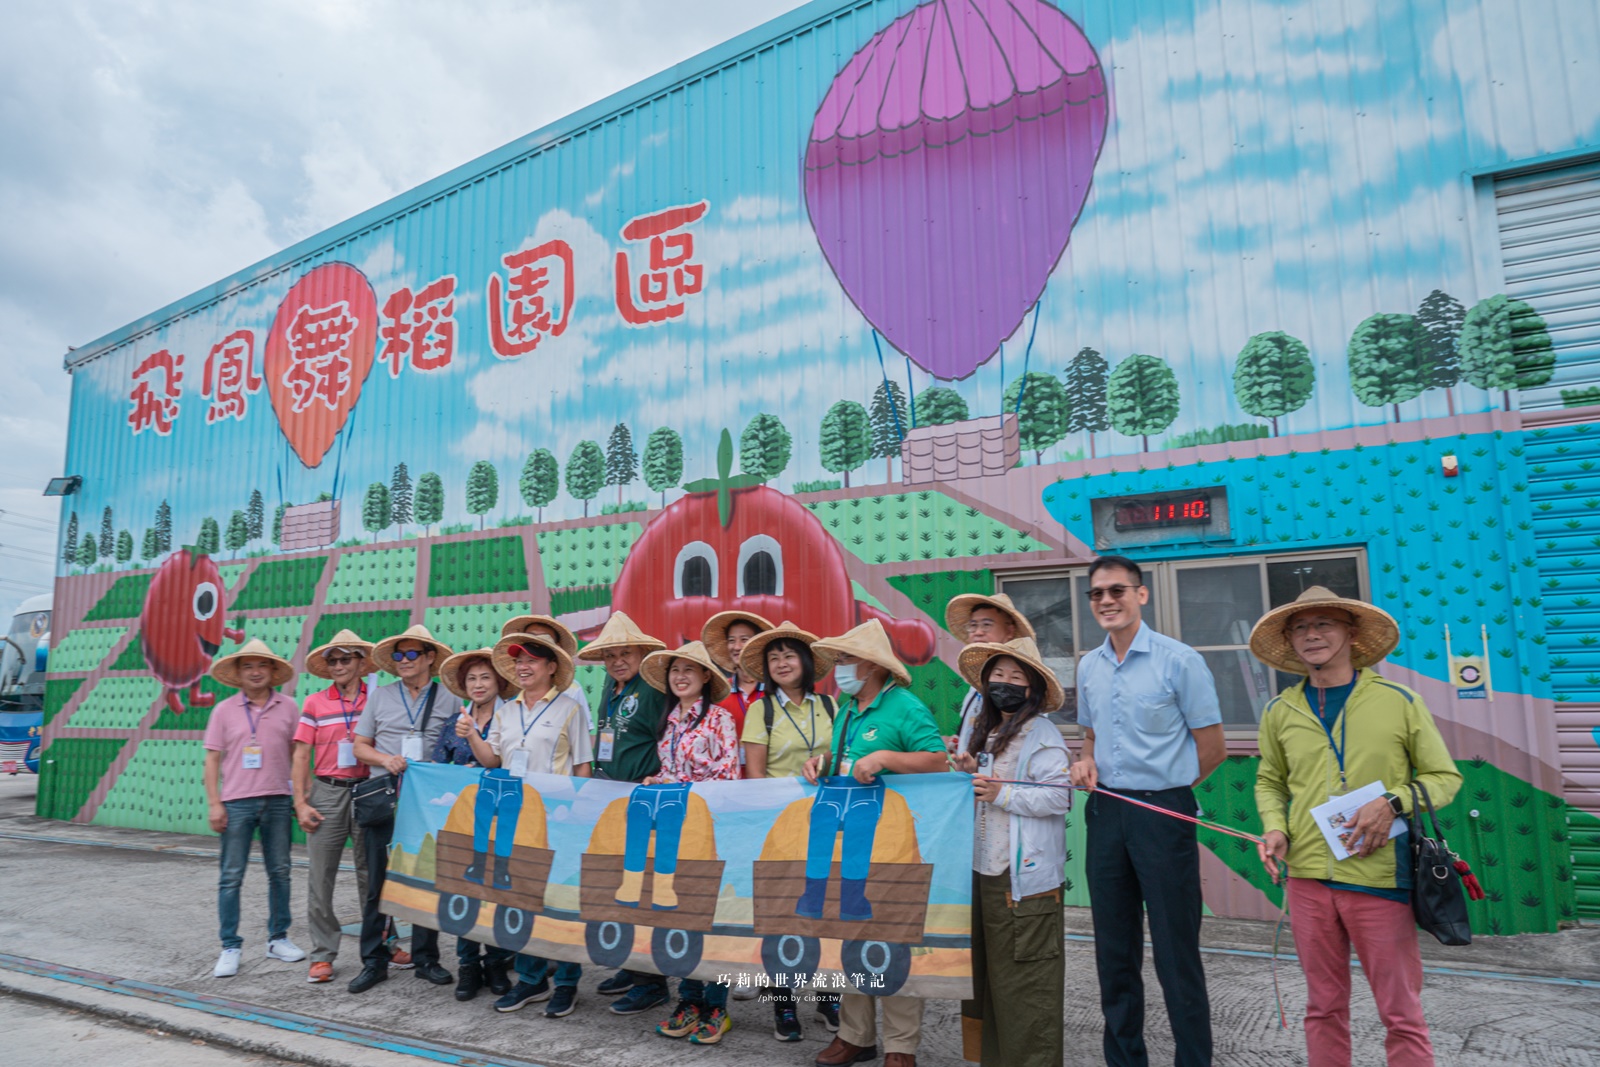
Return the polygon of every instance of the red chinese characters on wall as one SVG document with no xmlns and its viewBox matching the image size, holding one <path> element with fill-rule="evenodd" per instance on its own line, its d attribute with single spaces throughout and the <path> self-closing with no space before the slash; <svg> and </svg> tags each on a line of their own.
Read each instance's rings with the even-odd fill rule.
<svg viewBox="0 0 1600 1067">
<path fill-rule="evenodd" d="M 408 358 L 413 370 L 432 371 L 448 366 L 454 358 L 456 333 L 454 314 L 457 279 L 455 275 L 447 275 L 431 282 L 415 293 L 407 286 L 392 294 L 384 304 L 382 312 L 385 321 L 379 333 L 384 345 L 378 356 L 379 360 L 389 362 L 391 377 L 397 377 Z"/>
<path fill-rule="evenodd" d="M 290 360 L 282 381 L 291 391 L 294 411 L 298 414 L 319 400 L 328 410 L 337 410 L 340 400 L 351 386 L 353 366 L 349 351 L 351 340 L 360 324 L 345 300 L 321 307 L 301 305 L 291 319 L 285 334 Z"/>
<path fill-rule="evenodd" d="M 694 235 L 686 229 L 701 219 L 708 209 L 708 201 L 703 201 L 633 218 L 621 231 L 626 242 L 648 242 L 648 251 L 638 250 L 644 266 L 637 265 L 626 250 L 617 252 L 615 260 L 615 284 L 616 306 L 624 321 L 633 326 L 655 325 L 683 315 L 686 306 L 683 298 L 700 293 L 703 287 L 704 266 L 694 262 Z"/>
<path fill-rule="evenodd" d="M 567 241 L 557 239 L 501 257 L 508 274 L 505 283 L 498 272 L 491 273 L 487 287 L 487 297 L 491 346 L 496 355 L 504 359 L 520 357 L 535 350 L 545 337 L 559 337 L 569 324 L 575 292 L 574 254 Z M 559 291 L 552 288 L 551 269 L 559 271 Z"/>
<path fill-rule="evenodd" d="M 208 425 L 229 417 L 243 421 L 248 409 L 248 395 L 258 392 L 263 382 L 254 365 L 254 333 L 249 330 L 239 330 L 229 335 L 212 347 L 204 365 L 201 394 L 212 401 L 207 413 Z"/>
<path fill-rule="evenodd" d="M 169 435 L 179 411 L 184 356 L 162 349 L 147 356 L 136 366 L 132 374 L 133 386 L 130 396 L 131 406 L 128 421 L 134 435 L 150 429 L 163 436 Z"/>
</svg>

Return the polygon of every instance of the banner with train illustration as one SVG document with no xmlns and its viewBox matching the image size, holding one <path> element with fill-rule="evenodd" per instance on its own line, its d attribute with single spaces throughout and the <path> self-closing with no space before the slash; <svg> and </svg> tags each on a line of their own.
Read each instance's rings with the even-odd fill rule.
<svg viewBox="0 0 1600 1067">
<path fill-rule="evenodd" d="M 970 996 L 971 784 L 965 774 L 894 775 L 865 786 L 849 778 L 824 779 L 817 787 L 795 778 L 655 786 L 538 774 L 523 782 L 501 771 L 420 763 L 408 770 L 401 792 L 383 910 L 422 926 L 538 956 L 747 985 L 800 986 L 948 999 Z"/>
</svg>

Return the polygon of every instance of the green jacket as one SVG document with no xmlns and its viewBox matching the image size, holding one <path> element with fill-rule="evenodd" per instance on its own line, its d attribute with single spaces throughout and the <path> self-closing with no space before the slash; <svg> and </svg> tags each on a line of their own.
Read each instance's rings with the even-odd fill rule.
<svg viewBox="0 0 1600 1067">
<path fill-rule="evenodd" d="M 1284 831 L 1290 840 L 1289 875 L 1381 888 L 1395 888 L 1396 851 L 1393 841 L 1369 857 L 1336 861 L 1309 811 L 1339 792 L 1339 766 L 1328 735 L 1308 701 L 1305 682 L 1284 690 L 1265 707 L 1259 733 L 1260 761 L 1255 794 L 1264 829 Z M 1370 668 L 1363 669 L 1333 730 L 1335 737 L 1344 732 L 1347 792 L 1381 779 L 1386 790 L 1399 794 L 1409 815 L 1411 802 L 1408 784 L 1415 779 L 1426 787 L 1436 809 L 1450 803 L 1463 780 L 1424 702 L 1414 691 L 1383 678 Z"/>
<path fill-rule="evenodd" d="M 665 694 L 648 685 L 641 675 L 637 675 L 618 690 L 615 681 L 608 677 L 604 685 L 601 706 L 597 709 L 598 729 L 612 728 L 616 731 L 612 759 L 597 762 L 597 767 L 608 777 L 616 780 L 637 782 L 661 770 L 657 744 L 661 723 L 667 712 Z"/>
</svg>

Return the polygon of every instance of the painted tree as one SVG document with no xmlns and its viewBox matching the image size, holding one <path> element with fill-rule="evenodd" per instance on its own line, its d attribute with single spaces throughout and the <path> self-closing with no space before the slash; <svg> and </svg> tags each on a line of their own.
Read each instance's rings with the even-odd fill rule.
<svg viewBox="0 0 1600 1067">
<path fill-rule="evenodd" d="M 1023 448 L 1035 452 L 1035 465 L 1042 463 L 1042 452 L 1060 441 L 1066 435 L 1070 412 L 1066 391 L 1061 382 L 1052 375 L 1040 372 L 1030 372 L 1008 384 L 1003 396 L 1003 413 L 1017 413 L 1020 443 Z"/>
<path fill-rule="evenodd" d="M 1545 322 L 1528 304 L 1503 293 L 1480 300 L 1466 315 L 1461 329 L 1459 351 L 1462 377 L 1482 390 L 1501 392 L 1503 408 L 1510 409 L 1509 391 L 1545 384 L 1553 375 L 1556 358 Z"/>
<path fill-rule="evenodd" d="M 1278 419 L 1303 407 L 1312 395 L 1315 379 L 1315 370 L 1307 347 L 1301 340 L 1281 331 L 1257 333 L 1248 340 L 1239 354 L 1233 374 L 1234 391 L 1241 408 L 1249 414 L 1270 420 L 1272 436 L 1279 436 Z"/>
<path fill-rule="evenodd" d="M 595 497 L 602 486 L 605 472 L 605 457 L 599 445 L 592 441 L 584 440 L 579 442 L 569 457 L 565 474 L 566 489 L 571 496 L 584 502 L 584 518 L 588 516 L 589 501 Z"/>
<path fill-rule="evenodd" d="M 466 486 L 466 509 L 468 513 L 479 517 L 481 531 L 484 527 L 484 516 L 497 505 L 499 491 L 497 470 L 492 463 L 486 460 L 481 460 L 474 463 L 469 471 Z"/>
<path fill-rule="evenodd" d="M 441 477 L 435 472 L 425 472 L 417 481 L 415 497 L 414 521 L 424 526 L 425 533 L 435 524 L 442 520 L 444 509 L 444 491 Z"/>
<path fill-rule="evenodd" d="M 633 444 L 631 433 L 626 424 L 618 422 L 614 427 L 609 436 L 605 452 L 605 463 L 604 484 L 617 486 L 619 508 L 623 499 L 623 486 L 632 482 L 638 476 L 638 456 Z"/>
<path fill-rule="evenodd" d="M 1120 435 L 1141 437 L 1142 451 L 1149 452 L 1148 436 L 1166 431 L 1176 419 L 1180 405 L 1180 391 L 1176 376 L 1164 360 L 1150 355 L 1135 354 L 1119 362 L 1107 380 L 1107 414 L 1110 427 Z"/>
<path fill-rule="evenodd" d="M 648 436 L 643 459 L 643 471 L 646 484 L 652 490 L 661 494 L 661 506 L 665 508 L 665 491 L 679 486 L 683 473 L 683 450 L 681 438 L 677 432 L 667 427 L 659 427 Z"/>
<path fill-rule="evenodd" d="M 238 551 L 249 543 L 249 522 L 246 512 L 241 510 L 233 510 L 225 532 L 225 546 L 236 559 Z"/>
<path fill-rule="evenodd" d="M 778 476 L 788 466 L 792 451 L 792 437 L 781 421 L 774 415 L 759 412 L 744 428 L 739 441 L 739 455 L 741 472 L 759 479 L 764 483 Z"/>
<path fill-rule="evenodd" d="M 919 396 L 917 406 L 917 425 L 944 425 L 969 419 L 969 410 L 965 401 L 958 392 L 948 387 L 938 386 L 926 390 Z"/>
<path fill-rule="evenodd" d="M 283 524 L 287 509 L 290 505 L 286 503 L 279 503 L 275 509 L 271 529 L 271 539 L 274 544 L 281 545 Z"/>
<path fill-rule="evenodd" d="M 154 560 L 161 555 L 157 532 L 153 526 L 145 530 L 142 539 L 140 555 L 141 560 L 147 562 Z"/>
<path fill-rule="evenodd" d="M 172 552 L 172 543 L 173 523 L 171 509 L 167 501 L 163 500 L 157 508 L 155 520 L 158 542 L 158 551 L 163 554 Z"/>
<path fill-rule="evenodd" d="M 133 537 L 130 531 L 124 529 L 117 534 L 115 557 L 118 564 L 125 564 L 131 561 L 134 555 L 135 546 Z"/>
<path fill-rule="evenodd" d="M 893 461 L 900 456 L 903 437 L 912 427 L 909 407 L 903 390 L 898 384 L 885 378 L 875 390 L 868 410 L 871 429 L 871 457 L 884 459 L 886 463 L 886 481 L 893 481 Z"/>
<path fill-rule="evenodd" d="M 113 558 L 115 547 L 115 533 L 112 509 L 107 505 L 103 510 L 100 533 L 97 547 L 99 557 L 105 559 Z"/>
<path fill-rule="evenodd" d="M 362 523 L 365 530 L 374 535 L 373 541 L 377 539 L 376 535 L 391 524 L 390 499 L 388 487 L 383 482 L 374 482 L 369 484 L 364 493 L 362 507 Z"/>
<path fill-rule="evenodd" d="M 403 461 L 396 465 L 393 471 L 389 488 L 390 521 L 400 528 L 399 532 L 403 535 L 405 525 L 413 521 L 414 509 L 413 483 L 407 466 Z"/>
<path fill-rule="evenodd" d="M 220 531 L 218 521 L 211 517 L 205 517 L 202 521 L 195 545 L 196 549 L 201 553 L 214 556 L 220 549 Z"/>
<path fill-rule="evenodd" d="M 79 543 L 76 561 L 83 570 L 87 571 L 95 565 L 99 557 L 96 538 L 92 536 L 84 536 Z"/>
<path fill-rule="evenodd" d="M 1441 389 L 1445 391 L 1449 414 L 1456 414 L 1452 388 L 1462 379 L 1458 345 L 1467 310 L 1458 299 L 1435 288 L 1419 305 L 1416 317 L 1422 337 L 1425 385 L 1426 389 Z"/>
<path fill-rule="evenodd" d="M 519 481 L 519 491 L 525 506 L 537 509 L 538 521 L 542 523 L 542 510 L 554 500 L 560 489 L 560 471 L 558 462 L 549 450 L 541 448 L 530 452 L 521 471 Z"/>
<path fill-rule="evenodd" d="M 850 472 L 865 463 L 872 455 L 872 431 L 870 418 L 865 408 L 858 401 L 840 400 L 832 405 L 821 420 L 820 433 L 820 456 L 823 468 L 831 472 L 842 474 L 845 488 L 850 486 Z"/>
<path fill-rule="evenodd" d="M 1400 422 L 1399 404 L 1419 396 L 1426 387 L 1424 371 L 1422 335 L 1414 315 L 1395 313 L 1376 313 L 1357 326 L 1349 342 L 1348 359 L 1352 391 L 1364 405 L 1376 407 L 1392 405 L 1395 422 Z"/>
<path fill-rule="evenodd" d="M 1107 385 L 1109 365 L 1097 350 L 1085 345 L 1071 361 L 1065 371 L 1065 386 L 1069 411 L 1067 429 L 1069 433 L 1087 433 L 1091 459 L 1096 455 L 1094 434 L 1109 429 L 1107 410 Z"/>
<path fill-rule="evenodd" d="M 76 563 L 78 552 L 79 519 L 77 514 L 74 510 L 70 515 L 62 548 L 62 561 L 65 566 L 70 567 Z"/>
<path fill-rule="evenodd" d="M 265 515 L 264 500 L 259 488 L 251 492 L 246 511 L 249 539 L 254 540 L 262 538 L 265 528 Z"/>
</svg>

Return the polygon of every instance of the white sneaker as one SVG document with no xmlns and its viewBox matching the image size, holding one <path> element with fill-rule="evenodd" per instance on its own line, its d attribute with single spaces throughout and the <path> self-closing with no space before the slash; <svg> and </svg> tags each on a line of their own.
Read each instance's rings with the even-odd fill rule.
<svg viewBox="0 0 1600 1067">
<path fill-rule="evenodd" d="M 757 999 L 761 992 L 760 988 L 753 986 L 745 986 L 741 987 L 734 987 L 730 994 L 733 1000 L 746 1001 Z"/>
<path fill-rule="evenodd" d="M 303 961 L 306 957 L 306 953 L 287 938 L 280 938 L 269 942 L 267 947 L 266 954 L 269 958 L 291 963 Z"/>
<path fill-rule="evenodd" d="M 213 976 L 219 978 L 235 976 L 238 972 L 243 950 L 236 948 L 224 948 L 221 953 L 213 971 Z"/>
</svg>

